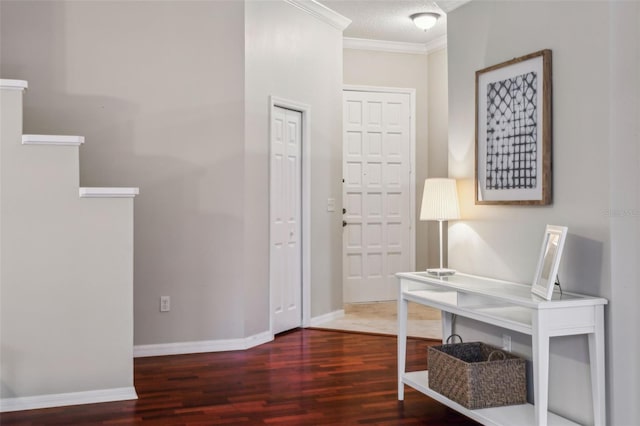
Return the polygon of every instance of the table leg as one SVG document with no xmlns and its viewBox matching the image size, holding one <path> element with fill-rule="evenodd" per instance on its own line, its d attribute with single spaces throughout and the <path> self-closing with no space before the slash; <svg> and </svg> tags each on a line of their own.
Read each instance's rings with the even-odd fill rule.
<svg viewBox="0 0 640 426">
<path fill-rule="evenodd" d="M 453 314 L 445 311 L 441 311 L 442 338 L 443 344 L 446 340 L 453 332 Z"/>
<path fill-rule="evenodd" d="M 549 337 L 546 331 L 547 327 L 544 323 L 545 319 L 543 313 L 535 312 L 533 316 L 533 330 L 532 347 L 533 369 L 533 377 L 535 413 L 535 424 L 539 426 L 547 426 L 548 404 L 549 364 Z"/>
<path fill-rule="evenodd" d="M 605 359 L 604 326 L 604 307 L 600 305 L 595 307 L 596 310 L 595 315 L 596 320 L 594 333 L 588 335 L 592 393 L 593 406 L 594 410 L 594 422 L 595 426 L 601 426 L 606 424 L 605 375 Z"/>
<path fill-rule="evenodd" d="M 405 372 L 406 358 L 407 330 L 407 324 L 408 304 L 407 300 L 402 298 L 401 291 L 398 300 L 397 316 L 398 320 L 397 354 L 398 374 L 398 400 L 402 401 L 404 398 L 404 384 L 402 380 L 402 377 Z"/>
</svg>

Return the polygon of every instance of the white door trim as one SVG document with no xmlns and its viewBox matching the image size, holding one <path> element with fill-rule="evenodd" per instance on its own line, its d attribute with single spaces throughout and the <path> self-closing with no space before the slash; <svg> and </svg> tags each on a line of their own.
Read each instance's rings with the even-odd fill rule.
<svg viewBox="0 0 640 426">
<path fill-rule="evenodd" d="M 385 87 L 357 85 L 343 85 L 343 91 L 375 92 L 384 93 L 398 93 L 410 95 L 410 109 L 411 113 L 410 128 L 410 215 L 410 263 L 411 271 L 415 271 L 416 259 L 416 199 L 415 190 L 416 184 L 415 180 L 416 160 L 416 94 L 416 89 L 410 88 Z"/>
<path fill-rule="evenodd" d="M 310 208 L 311 204 L 311 182 L 310 129 L 311 109 L 309 105 L 272 95 L 269 98 L 269 142 L 271 137 L 271 126 L 274 108 L 279 107 L 300 112 L 302 116 L 302 177 L 301 190 L 302 212 L 301 216 L 302 220 L 302 239 L 301 243 L 302 251 L 302 263 L 301 267 L 302 275 L 302 327 L 309 327 L 311 323 L 310 278 L 310 273 L 311 259 L 310 261 L 311 212 Z M 269 286 L 269 303 L 270 321 L 269 329 L 273 336 L 273 318 L 271 294 L 272 290 L 272 284 L 270 281 Z M 271 256 L 271 249 L 272 243 L 270 235 L 269 251 Z"/>
</svg>

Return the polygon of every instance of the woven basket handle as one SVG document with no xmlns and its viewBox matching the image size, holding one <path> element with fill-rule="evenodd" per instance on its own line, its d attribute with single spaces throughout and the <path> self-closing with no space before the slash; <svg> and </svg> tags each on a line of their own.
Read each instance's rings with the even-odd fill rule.
<svg viewBox="0 0 640 426">
<path fill-rule="evenodd" d="M 493 350 L 489 355 L 487 359 L 487 361 L 492 361 L 493 357 L 497 354 L 501 355 L 501 360 L 505 360 L 506 359 L 506 355 L 504 352 L 497 350 Z"/>
<path fill-rule="evenodd" d="M 457 336 L 460 341 L 460 343 L 463 343 L 463 340 L 461 336 L 457 334 L 452 334 L 446 339 L 445 344 L 450 344 L 450 339 L 451 341 L 453 337 Z"/>
</svg>

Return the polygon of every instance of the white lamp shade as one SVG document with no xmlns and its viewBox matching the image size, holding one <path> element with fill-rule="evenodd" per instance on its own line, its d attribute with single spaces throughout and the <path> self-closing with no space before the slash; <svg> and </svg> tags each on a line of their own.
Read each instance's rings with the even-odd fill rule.
<svg viewBox="0 0 640 426">
<path fill-rule="evenodd" d="M 457 191 L 456 183 L 455 179 L 441 178 L 431 178 L 425 180 L 420 216 L 420 220 L 450 220 L 459 219 L 460 215 Z"/>
</svg>

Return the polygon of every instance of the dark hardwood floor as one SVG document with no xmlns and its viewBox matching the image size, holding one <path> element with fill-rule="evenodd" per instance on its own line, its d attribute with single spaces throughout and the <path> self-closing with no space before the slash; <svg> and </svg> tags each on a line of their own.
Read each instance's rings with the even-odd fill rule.
<svg viewBox="0 0 640 426">
<path fill-rule="evenodd" d="M 244 351 L 143 358 L 135 359 L 135 384 L 139 400 L 6 413 L 0 415 L 0 424 L 4 425 L 221 425 L 475 425 L 478 424 L 410 388 L 406 388 L 404 403 L 397 402 L 396 371 L 396 337 L 303 329 L 280 335 L 273 342 Z M 434 342 L 409 338 L 407 351 L 409 370 L 425 369 L 426 364 L 426 347 Z"/>
</svg>

